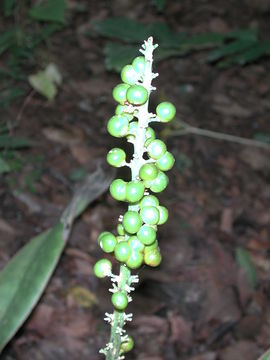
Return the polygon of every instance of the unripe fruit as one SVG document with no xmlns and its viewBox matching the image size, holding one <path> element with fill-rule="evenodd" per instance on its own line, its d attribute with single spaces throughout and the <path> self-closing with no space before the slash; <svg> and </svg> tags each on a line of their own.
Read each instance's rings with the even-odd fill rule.
<svg viewBox="0 0 270 360">
<path fill-rule="evenodd" d="M 119 148 L 114 148 L 110 150 L 107 155 L 107 162 L 112 166 L 116 167 L 120 167 L 124 164 L 126 159 L 126 155 L 125 151 Z"/>
<path fill-rule="evenodd" d="M 150 143 L 151 142 L 156 138 L 155 132 L 151 127 L 147 127 L 146 129 L 145 136 L 145 140 L 146 138 L 144 145 L 146 148 Z"/>
<path fill-rule="evenodd" d="M 133 85 L 128 89 L 126 94 L 127 100 L 130 104 L 137 105 L 143 105 L 148 99 L 148 93 L 146 89 L 141 85 Z"/>
<path fill-rule="evenodd" d="M 154 180 L 158 173 L 158 169 L 155 164 L 150 163 L 146 163 L 148 164 L 145 164 L 140 168 L 139 175 L 142 180 Z"/>
<path fill-rule="evenodd" d="M 124 66 L 121 72 L 121 78 L 123 82 L 129 84 L 129 85 L 133 85 L 137 82 L 139 77 L 137 73 L 132 65 L 128 65 Z"/>
<path fill-rule="evenodd" d="M 135 236 L 131 236 L 128 240 L 128 243 L 131 250 L 137 252 L 143 252 L 144 248 L 144 244 L 138 239 L 139 238 Z"/>
<path fill-rule="evenodd" d="M 98 244 L 100 244 L 100 242 L 103 236 L 107 234 L 110 234 L 110 232 L 106 231 L 104 231 L 100 233 L 97 240 Z"/>
<path fill-rule="evenodd" d="M 145 70 L 145 58 L 143 56 L 139 56 L 137 57 L 133 60 L 132 65 L 136 72 L 140 74 L 143 74 Z"/>
<path fill-rule="evenodd" d="M 157 250 L 159 251 L 158 241 L 156 239 L 152 244 L 145 246 L 144 253 L 145 254 L 149 252 L 152 252 L 153 250 Z"/>
<path fill-rule="evenodd" d="M 118 235 L 120 236 L 116 236 L 117 243 L 119 243 L 125 241 L 126 241 L 125 238 L 125 236 Z"/>
<path fill-rule="evenodd" d="M 158 139 L 155 140 L 154 140 L 148 145 L 147 149 L 149 157 L 156 160 L 162 157 L 165 153 L 167 149 L 165 143 L 162 141 Z"/>
<path fill-rule="evenodd" d="M 129 90 L 130 85 L 122 83 L 123 84 L 119 84 L 115 87 L 114 88 L 112 93 L 114 100 L 120 103 L 120 104 L 124 104 L 125 103 L 127 99 L 126 95 L 128 88 Z"/>
<path fill-rule="evenodd" d="M 157 209 L 159 210 L 160 218 L 158 224 L 159 225 L 161 225 L 165 223 L 168 219 L 168 209 L 166 207 L 162 206 L 158 206 Z"/>
<path fill-rule="evenodd" d="M 156 113 L 161 122 L 168 122 L 172 120 L 175 116 L 176 112 L 175 106 L 172 103 L 168 102 L 163 102 L 159 104 L 156 109 Z"/>
<path fill-rule="evenodd" d="M 98 261 L 97 261 L 95 265 L 94 266 L 94 274 L 99 278 L 103 278 L 110 275 L 111 273 L 112 268 L 112 264 L 110 260 L 106 259 L 102 259 Z"/>
<path fill-rule="evenodd" d="M 119 201 L 124 201 L 126 198 L 126 190 L 127 184 L 124 180 L 120 179 L 116 179 L 111 183 L 110 188 L 110 192 L 113 198 Z"/>
<path fill-rule="evenodd" d="M 123 115 L 130 121 L 134 118 L 133 113 L 134 112 L 130 112 L 126 110 L 130 110 L 129 106 L 125 105 L 118 104 L 115 110 L 115 114 L 118 115 Z"/>
<path fill-rule="evenodd" d="M 158 223 L 160 216 L 159 211 L 156 207 L 152 206 L 146 206 L 141 209 L 140 212 L 141 217 L 144 223 L 152 225 L 154 225 Z"/>
<path fill-rule="evenodd" d="M 126 200 L 131 203 L 134 203 L 139 201 L 143 197 L 145 188 L 143 182 L 141 181 L 131 181 L 127 184 L 126 195 Z"/>
<path fill-rule="evenodd" d="M 125 341 L 121 343 L 121 345 L 120 349 L 122 353 L 126 353 L 132 350 L 134 346 L 134 342 L 132 338 L 133 337 L 128 336 L 126 340 Z"/>
<path fill-rule="evenodd" d="M 136 121 L 132 121 L 129 126 L 129 130 L 128 133 L 129 135 L 133 135 L 135 137 L 137 133 L 138 129 L 138 122 Z"/>
<path fill-rule="evenodd" d="M 137 269 L 141 266 L 143 262 L 144 256 L 142 253 L 143 252 L 135 251 L 131 251 L 131 253 L 128 260 L 127 259 L 126 265 L 131 269 Z"/>
<path fill-rule="evenodd" d="M 133 211 L 128 211 L 124 214 L 122 223 L 124 228 L 128 233 L 133 234 L 137 232 L 141 226 L 142 224 L 142 220 L 140 216 L 137 212 Z"/>
<path fill-rule="evenodd" d="M 156 161 L 156 166 L 157 166 L 159 170 L 166 171 L 170 170 L 173 167 L 175 160 L 173 156 L 170 152 L 167 151 L 163 156 Z"/>
<path fill-rule="evenodd" d="M 152 182 L 150 188 L 150 190 L 154 192 L 154 193 L 158 193 L 161 192 L 167 187 L 169 180 L 166 174 L 161 171 L 160 170 L 157 176 Z"/>
<path fill-rule="evenodd" d="M 127 307 L 128 303 L 128 299 L 126 294 L 122 292 L 118 291 L 119 292 L 115 292 L 112 296 L 112 302 L 115 309 L 119 310 L 123 310 Z"/>
<path fill-rule="evenodd" d="M 122 236 L 125 234 L 124 228 L 122 224 L 118 224 L 117 227 L 117 233 Z"/>
<path fill-rule="evenodd" d="M 116 237 L 111 233 L 110 233 L 103 235 L 100 241 L 100 246 L 104 252 L 109 253 L 113 252 L 117 243 Z"/>
<path fill-rule="evenodd" d="M 129 128 L 129 122 L 128 118 L 124 115 L 116 115 L 112 117 L 111 117 L 109 121 L 108 120 L 107 129 L 108 131 L 112 136 L 120 138 L 128 134 Z"/>
<path fill-rule="evenodd" d="M 131 253 L 131 250 L 127 241 L 124 241 L 117 244 L 114 250 L 114 254 L 116 259 L 121 262 L 123 262 L 127 261 Z"/>
<path fill-rule="evenodd" d="M 148 195 L 144 196 L 140 202 L 140 207 L 142 208 L 146 206 L 153 206 L 157 207 L 159 205 L 159 201 L 157 197 L 153 195 Z"/>
<path fill-rule="evenodd" d="M 156 239 L 156 231 L 151 226 L 147 225 L 143 225 L 139 230 L 137 233 L 137 236 L 140 241 L 145 245 L 149 245 L 153 244 Z"/>
<path fill-rule="evenodd" d="M 145 264 L 150 266 L 152 267 L 156 267 L 161 264 L 162 259 L 161 255 L 159 251 L 160 250 L 152 250 L 154 251 L 149 251 L 144 254 L 144 260 Z"/>
</svg>

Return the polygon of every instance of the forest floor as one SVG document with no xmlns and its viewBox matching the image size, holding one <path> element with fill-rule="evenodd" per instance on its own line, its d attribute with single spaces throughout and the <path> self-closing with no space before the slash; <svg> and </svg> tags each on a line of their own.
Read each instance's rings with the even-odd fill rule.
<svg viewBox="0 0 270 360">
<path fill-rule="evenodd" d="M 135 349 L 126 359 L 149 360 L 256 360 L 270 345 L 270 173 L 269 150 L 194 135 L 174 136 L 173 130 L 167 140 L 167 147 L 176 156 L 176 163 L 169 175 L 171 184 L 160 197 L 160 202 L 169 208 L 169 221 L 159 230 L 159 241 L 163 259 L 162 265 L 154 270 L 144 267 L 139 270 L 140 282 L 137 287 L 130 308 L 135 320 L 126 328 L 135 340 Z M 106 40 L 96 35 L 86 38 L 81 36 L 81 30 L 86 28 L 94 32 L 90 21 L 115 16 L 127 16 L 148 23 L 157 20 L 165 22 L 176 31 L 185 31 L 192 34 L 208 31 L 225 31 L 256 26 L 266 38 L 270 36 L 269 13 L 263 7 L 254 9 L 248 0 L 238 2 L 230 1 L 168 1 L 163 13 L 158 13 L 150 1 L 102 1 L 83 1 L 86 11 L 72 15 L 72 5 L 76 1 L 69 1 L 69 25 L 50 39 L 49 55 L 63 75 L 63 84 L 54 102 L 48 102 L 36 94 L 22 107 L 25 99 L 15 102 L 3 115 L 4 120 L 18 119 L 17 133 L 33 140 L 37 145 L 21 152 L 22 157 L 32 159 L 19 173 L 3 175 L 0 184 L 0 267 L 4 266 L 13 254 L 33 237 L 54 224 L 71 198 L 74 188 L 74 179 L 80 170 L 94 171 L 98 157 L 105 159 L 107 151 L 117 143 L 106 133 L 106 123 L 113 113 L 115 105 L 111 95 L 112 89 L 119 81 L 119 74 L 105 71 L 103 49 Z M 115 202 L 107 192 L 96 200 L 76 222 L 70 239 L 53 277 L 35 310 L 1 355 L 1 360 L 97 360 L 103 357 L 97 352 L 108 341 L 109 329 L 103 320 L 104 313 L 112 309 L 108 292 L 109 282 L 96 279 L 93 274 L 93 264 L 102 256 L 97 244 L 97 237 L 100 231 L 115 229 L 119 214 L 123 213 L 125 205 Z M 177 106 L 177 119 L 202 128 L 252 139 L 255 133 L 270 133 L 269 113 L 270 105 L 270 65 L 267 59 L 242 67 L 233 66 L 221 70 L 202 61 L 202 52 L 179 58 L 171 58 L 158 63 L 156 69 L 160 75 L 155 81 L 157 89 L 152 98 L 153 107 L 161 99 L 169 100 Z M 251 287 L 247 274 L 237 263 L 237 251 L 248 250 L 257 279 L 255 287 Z M 32 176 L 34 170 L 41 170 L 36 178 Z"/>
</svg>

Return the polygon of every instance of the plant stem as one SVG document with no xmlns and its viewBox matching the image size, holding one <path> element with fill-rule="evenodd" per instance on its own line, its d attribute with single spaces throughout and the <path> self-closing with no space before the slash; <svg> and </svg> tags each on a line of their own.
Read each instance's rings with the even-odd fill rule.
<svg viewBox="0 0 270 360">
<path fill-rule="evenodd" d="M 148 92 L 148 100 L 144 105 L 138 106 L 136 116 L 138 119 L 138 129 L 134 143 L 134 151 L 133 158 L 130 164 L 132 181 L 138 179 L 141 166 L 145 163 L 143 156 L 145 151 L 146 129 L 148 125 L 150 116 L 148 109 L 149 97 L 152 90 L 153 89 L 151 84 L 153 77 L 152 70 L 153 52 L 156 47 L 153 43 L 153 39 L 151 37 L 145 42 L 145 46 L 142 52 L 144 53 L 146 64 L 142 83 L 139 84 L 146 88 Z M 110 347 L 106 353 L 106 360 L 116 360 L 120 359 L 121 335 L 124 331 L 123 328 L 125 324 L 125 313 L 117 310 L 114 310 L 110 339 Z M 117 290 L 120 291 L 127 292 L 127 288 L 131 285 L 132 281 L 131 270 L 125 265 L 121 265 Z M 129 205 L 128 210 L 139 211 L 139 205 Z"/>
<path fill-rule="evenodd" d="M 256 140 L 240 137 L 226 133 L 218 132 L 206 129 L 202 129 L 197 127 L 192 126 L 182 121 L 181 120 L 180 125 L 183 129 L 181 130 L 176 130 L 171 133 L 170 136 L 176 136 L 190 134 L 198 135 L 212 138 L 220 140 L 228 141 L 244 145 L 251 146 L 262 147 L 260 148 L 270 149 L 270 145 Z"/>
</svg>

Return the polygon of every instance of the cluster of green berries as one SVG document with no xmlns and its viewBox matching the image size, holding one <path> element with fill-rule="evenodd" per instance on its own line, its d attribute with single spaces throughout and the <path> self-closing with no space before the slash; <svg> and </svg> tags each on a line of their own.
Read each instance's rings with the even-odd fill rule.
<svg viewBox="0 0 270 360">
<path fill-rule="evenodd" d="M 168 210 L 159 204 L 159 199 L 154 195 L 163 191 L 168 184 L 168 178 L 165 172 L 171 169 L 174 163 L 174 157 L 168 150 L 164 142 L 156 138 L 155 131 L 149 126 L 150 122 L 156 121 L 165 123 L 170 121 L 174 118 L 176 111 L 174 105 L 168 102 L 162 102 L 156 108 L 156 114 L 150 114 L 149 119 L 145 119 L 143 137 L 141 157 L 138 169 L 138 160 L 135 153 L 130 163 L 126 162 L 126 152 L 120 148 L 113 148 L 108 152 L 107 161 L 111 166 L 117 167 L 128 166 L 132 169 L 136 166 L 136 175 L 132 180 L 127 182 L 119 178 L 111 182 L 110 193 L 115 200 L 128 202 L 129 206 L 128 211 L 119 218 L 119 223 L 117 227 L 117 235 L 107 231 L 102 232 L 98 238 L 98 244 L 105 253 L 113 253 L 115 258 L 130 269 L 137 269 L 144 264 L 155 267 L 161 263 L 161 256 L 157 239 L 157 226 L 165 223 L 168 218 Z M 121 72 L 122 83 L 113 88 L 113 97 L 118 103 L 114 116 L 109 119 L 107 126 L 108 132 L 116 138 L 125 137 L 135 145 L 139 130 L 139 121 L 140 108 L 148 101 L 149 92 L 143 85 L 143 81 L 146 71 L 146 61 L 144 56 L 137 56 L 131 64 L 125 66 Z M 94 265 L 94 272 L 97 277 L 102 278 L 111 274 L 112 264 L 109 259 L 101 259 Z M 112 300 L 115 309 L 122 311 L 128 306 L 128 297 L 126 292 L 120 290 L 113 293 Z M 131 338 L 127 342 L 122 344 L 123 352 L 129 351 L 134 346 Z"/>
</svg>

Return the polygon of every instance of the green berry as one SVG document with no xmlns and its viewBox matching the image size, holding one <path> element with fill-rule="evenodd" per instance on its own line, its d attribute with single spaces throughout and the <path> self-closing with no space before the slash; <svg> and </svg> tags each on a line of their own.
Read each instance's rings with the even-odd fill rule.
<svg viewBox="0 0 270 360">
<path fill-rule="evenodd" d="M 160 171 L 159 172 L 157 176 L 152 182 L 150 188 L 150 190 L 154 192 L 154 193 L 158 193 L 161 192 L 167 187 L 169 180 L 167 176 L 164 172 Z"/>
<path fill-rule="evenodd" d="M 145 63 L 146 65 L 145 58 L 143 56 L 139 56 L 137 57 L 133 60 L 132 65 L 136 72 L 140 73 L 138 74 L 143 74 L 145 70 Z"/>
<path fill-rule="evenodd" d="M 156 239 L 152 244 L 145 246 L 144 253 L 145 254 L 154 250 L 158 250 L 159 251 L 158 241 Z"/>
<path fill-rule="evenodd" d="M 139 238 L 135 236 L 131 236 L 128 240 L 129 248 L 130 246 L 131 251 L 139 252 L 143 252 L 144 248 L 144 244 L 138 239 Z"/>
<path fill-rule="evenodd" d="M 144 196 L 140 202 L 140 207 L 142 208 L 146 206 L 153 206 L 157 207 L 159 205 L 159 201 L 157 197 L 153 195 L 148 195 Z"/>
<path fill-rule="evenodd" d="M 145 164 L 140 168 L 139 175 L 142 180 L 154 180 L 158 173 L 158 170 L 155 164 L 150 163 L 146 163 L 148 164 Z"/>
<path fill-rule="evenodd" d="M 98 242 L 99 245 L 100 243 L 100 242 L 103 236 L 107 234 L 110 234 L 110 232 L 106 231 L 104 231 L 100 233 L 97 240 Z"/>
<path fill-rule="evenodd" d="M 147 207 L 143 207 L 140 212 L 141 217 L 144 223 L 152 225 L 154 225 L 158 223 L 160 216 L 159 211 L 156 207 L 152 206 L 145 206 Z"/>
<path fill-rule="evenodd" d="M 123 310 L 127 307 L 128 303 L 128 299 L 126 294 L 122 292 L 118 291 L 119 292 L 115 292 L 112 296 L 112 303 L 115 309 L 119 310 Z"/>
<path fill-rule="evenodd" d="M 156 113 L 159 118 L 161 121 L 162 122 L 168 122 L 172 120 L 175 116 L 176 112 L 175 106 L 172 103 L 168 102 L 163 102 L 159 104 L 156 109 Z"/>
<path fill-rule="evenodd" d="M 131 253 L 131 250 L 127 241 L 124 241 L 117 244 L 114 250 L 114 254 L 116 259 L 121 262 L 123 262 L 127 261 Z"/>
<path fill-rule="evenodd" d="M 127 184 L 126 195 L 126 200 L 131 203 L 133 203 L 139 201 L 143 197 L 145 188 L 143 182 L 139 181 L 131 181 Z"/>
<path fill-rule="evenodd" d="M 156 161 L 156 166 L 157 166 L 159 170 L 166 171 L 170 170 L 173 167 L 175 160 L 173 156 L 170 152 L 167 151 L 163 156 Z"/>
<path fill-rule="evenodd" d="M 162 206 L 158 206 L 157 209 L 159 210 L 160 218 L 158 224 L 159 225 L 161 225 L 165 223 L 168 219 L 168 209 L 166 207 Z"/>
<path fill-rule="evenodd" d="M 128 260 L 127 259 L 126 265 L 131 269 L 137 269 L 141 266 L 143 262 L 144 256 L 142 253 L 143 252 L 135 251 L 131 251 L 131 253 Z"/>
<path fill-rule="evenodd" d="M 122 223 L 124 228 L 128 233 L 133 234 L 137 232 L 141 226 L 142 224 L 142 220 L 140 216 L 137 212 L 133 211 L 128 211 L 124 214 Z"/>
<path fill-rule="evenodd" d="M 107 162 L 112 166 L 117 167 L 121 167 L 125 162 L 126 158 L 126 154 L 125 151 L 119 148 L 114 148 L 110 150 L 107 155 Z"/>
<path fill-rule="evenodd" d="M 111 273 L 112 268 L 112 264 L 110 260 L 106 259 L 102 259 L 98 261 L 97 261 L 95 265 L 94 266 L 94 272 L 95 276 L 99 278 L 103 278 L 110 275 Z"/>
<path fill-rule="evenodd" d="M 121 345 L 120 349 L 122 353 L 126 353 L 132 350 L 134 346 L 134 342 L 132 338 L 133 337 L 128 336 L 125 341 L 121 343 Z"/>
<path fill-rule="evenodd" d="M 117 243 L 116 237 L 111 233 L 110 233 L 103 235 L 100 241 L 100 246 L 104 252 L 109 253 L 113 252 Z"/>
<path fill-rule="evenodd" d="M 123 82 L 128 84 L 131 85 L 135 85 L 138 80 L 138 73 L 137 73 L 132 65 L 128 65 L 124 66 L 121 72 L 121 78 Z"/>
<path fill-rule="evenodd" d="M 148 99 L 148 93 L 146 89 L 141 85 L 132 85 L 134 86 L 129 86 L 131 87 L 127 90 L 126 97 L 127 95 L 127 100 L 130 104 L 137 105 L 143 105 Z"/>
<path fill-rule="evenodd" d="M 125 241 L 126 241 L 125 236 L 119 235 L 120 236 L 116 236 L 117 243 L 119 243 Z"/>
<path fill-rule="evenodd" d="M 156 231 L 151 226 L 147 225 L 143 225 L 139 230 L 137 233 L 137 236 L 140 241 L 145 245 L 149 245 L 153 244 L 156 239 Z"/>
<path fill-rule="evenodd" d="M 130 122 L 133 118 L 133 113 L 132 113 L 128 111 L 126 111 L 130 108 L 126 105 L 124 105 L 118 104 L 115 110 L 115 114 L 118 115 L 123 115 L 128 118 L 128 119 Z"/>
<path fill-rule="evenodd" d="M 162 141 L 158 139 L 157 139 L 155 140 L 154 140 L 149 144 L 147 148 L 148 154 L 151 158 L 156 160 L 162 157 L 165 153 L 167 149 L 165 143 Z"/>
<path fill-rule="evenodd" d="M 134 138 L 137 134 L 138 128 L 138 123 L 137 121 L 133 121 L 129 124 L 129 128 L 128 135 L 132 135 Z"/>
<path fill-rule="evenodd" d="M 123 84 L 119 84 L 115 87 L 114 88 L 112 93 L 114 100 L 120 103 L 120 104 L 124 104 L 125 103 L 127 99 L 126 95 L 128 88 L 129 90 L 130 85 L 122 83 Z"/>
<path fill-rule="evenodd" d="M 151 127 L 147 127 L 146 130 L 145 135 L 145 139 L 146 139 L 144 144 L 146 148 L 150 143 L 151 142 L 156 138 L 155 132 Z"/>
<path fill-rule="evenodd" d="M 122 137 L 128 134 L 129 128 L 129 122 L 128 118 L 124 115 L 116 115 L 112 117 L 111 117 L 107 125 L 107 129 L 110 134 L 111 135 L 115 137 Z"/>
<path fill-rule="evenodd" d="M 124 228 L 122 224 L 118 224 L 117 227 L 117 233 L 121 236 L 125 235 L 125 233 Z"/>
<path fill-rule="evenodd" d="M 126 198 L 126 192 L 127 184 L 124 180 L 120 179 L 114 179 L 110 186 L 110 192 L 113 198 L 119 201 L 124 201 Z"/>
<path fill-rule="evenodd" d="M 147 251 L 144 255 L 144 263 L 147 265 L 152 266 L 150 267 L 155 267 L 159 266 L 162 260 L 161 254 L 160 254 L 159 250 L 155 249 L 157 250 Z"/>
</svg>

